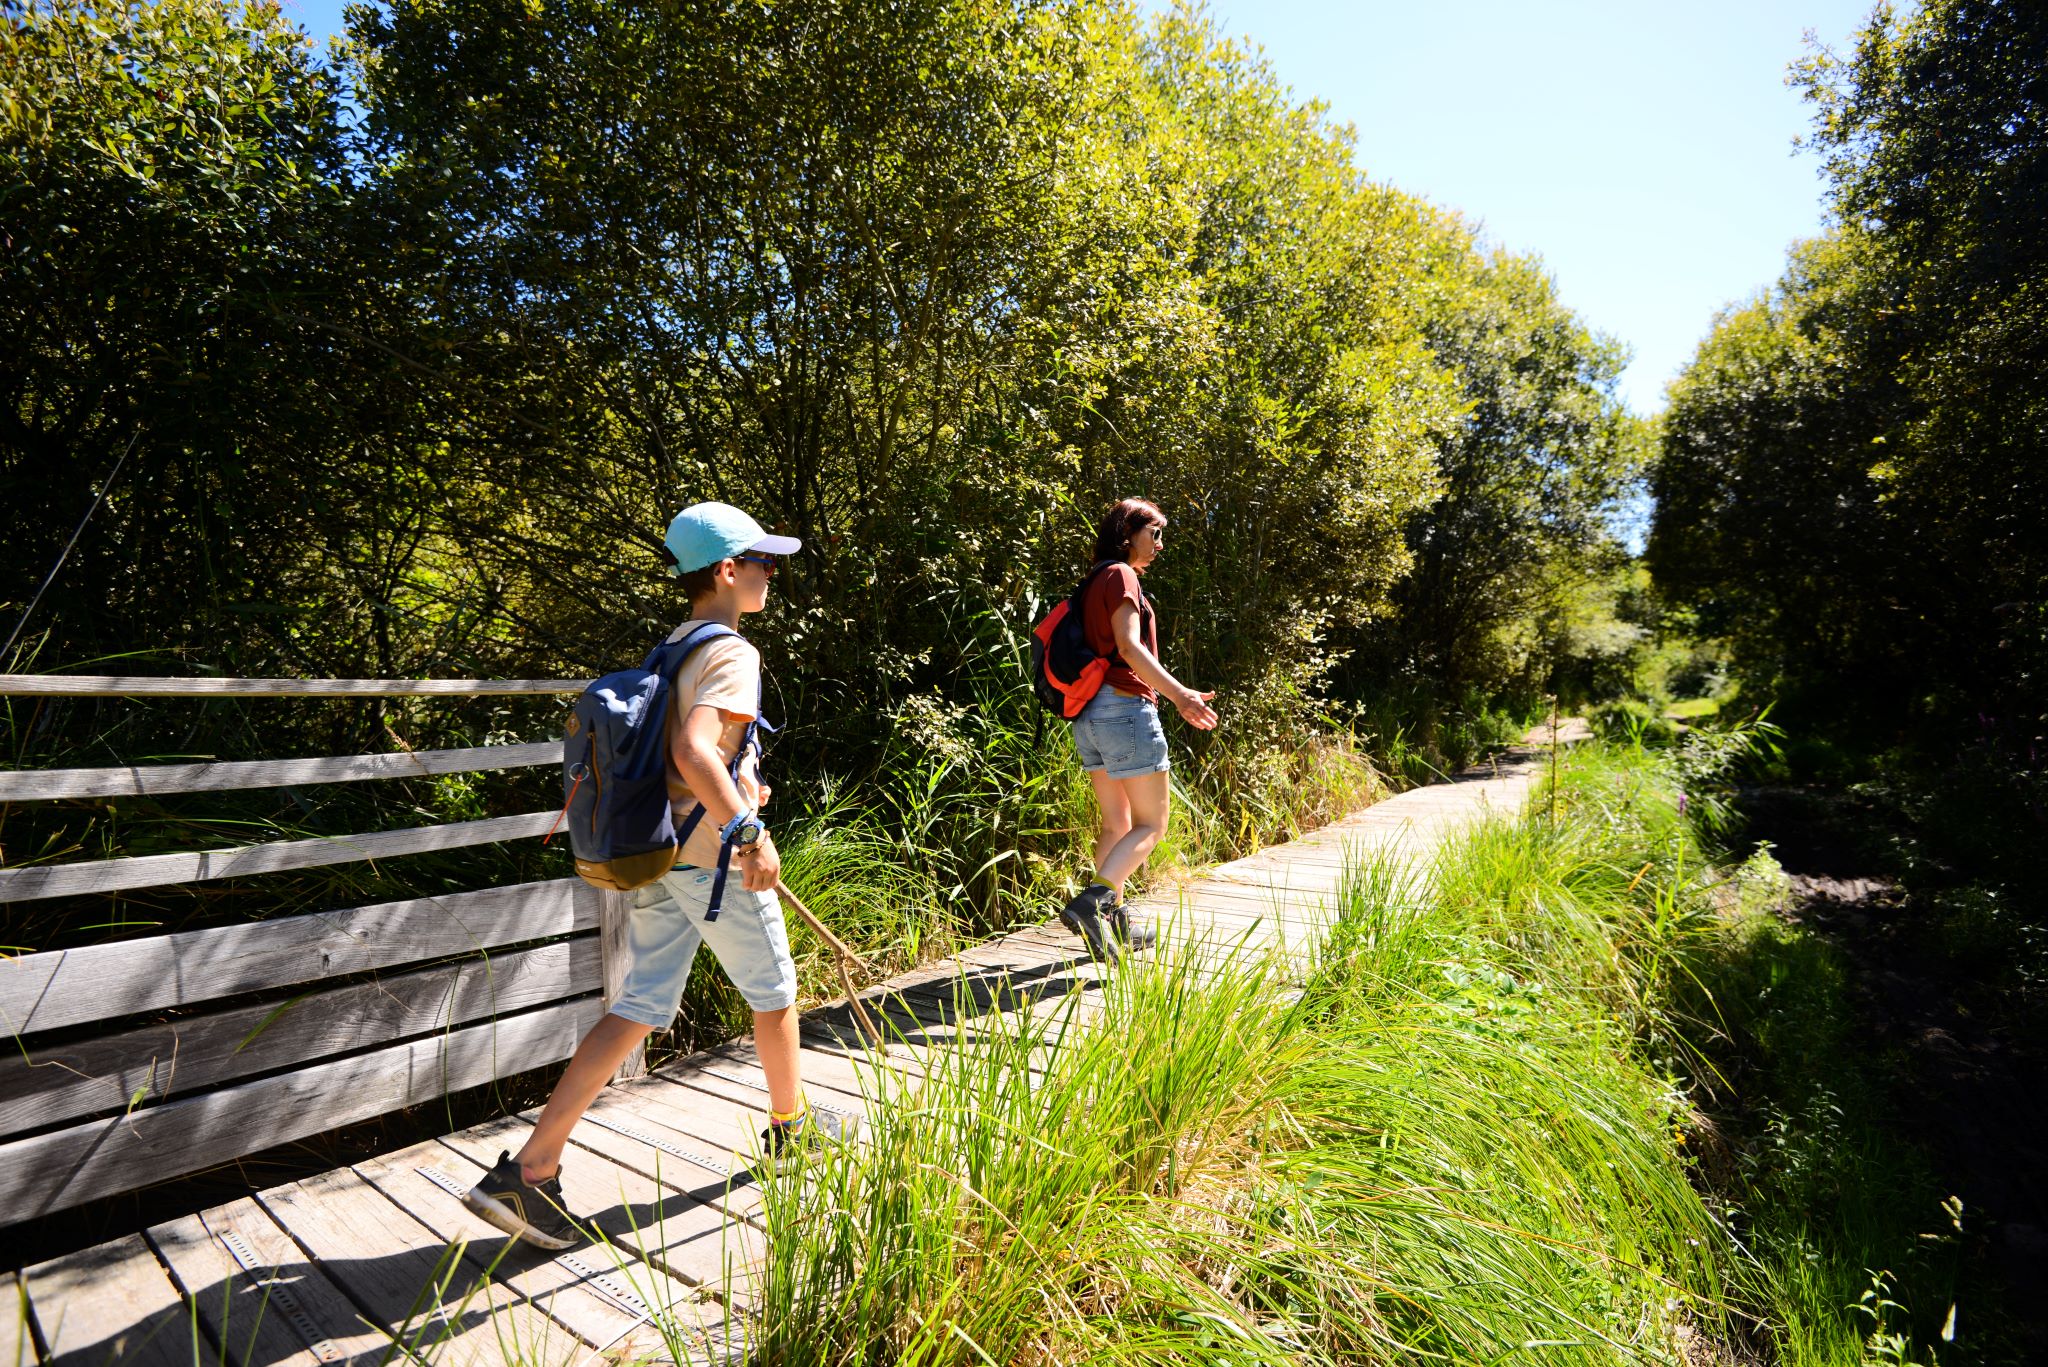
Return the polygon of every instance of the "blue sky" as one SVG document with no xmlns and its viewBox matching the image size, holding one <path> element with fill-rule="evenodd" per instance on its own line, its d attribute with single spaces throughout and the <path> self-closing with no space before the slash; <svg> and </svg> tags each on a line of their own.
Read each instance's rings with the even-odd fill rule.
<svg viewBox="0 0 2048 1367">
<path fill-rule="evenodd" d="M 1840 51 L 1870 11 L 1872 0 L 1721 0 L 1712 6 L 1664 0 L 1217 0 L 1210 9 L 1226 31 L 1261 44 L 1281 79 L 1358 129 L 1357 160 L 1370 175 L 1463 212 L 1502 247 L 1542 256 L 1566 301 L 1592 325 L 1625 341 L 1635 352 L 1622 392 L 1638 413 L 1661 410 L 1664 386 L 1689 358 L 1717 309 L 1776 279 L 1789 244 L 1821 229 L 1819 163 L 1791 143 L 1808 125 L 1807 106 L 1783 81 L 1787 65 L 1804 53 L 1804 30 Z M 283 0 L 286 10 L 319 37 L 338 28 L 341 0 Z"/>
<path fill-rule="evenodd" d="M 1502 247 L 1542 256 L 1567 302 L 1592 325 L 1627 342 L 1635 356 L 1621 387 L 1631 407 L 1646 414 L 1662 409 L 1664 386 L 1689 359 L 1717 309 L 1777 279 L 1789 244 L 1822 228 L 1819 161 L 1791 144 L 1809 125 L 1807 104 L 1783 83 L 1787 65 L 1804 54 L 1804 30 L 1841 52 L 1872 9 L 1872 0 L 1720 0 L 1711 6 L 1663 0 L 1402 0 L 1220 0 L 1211 9 L 1227 31 L 1259 42 L 1281 79 L 1357 127 L 1357 160 L 1369 175 L 1463 212 Z"/>
</svg>

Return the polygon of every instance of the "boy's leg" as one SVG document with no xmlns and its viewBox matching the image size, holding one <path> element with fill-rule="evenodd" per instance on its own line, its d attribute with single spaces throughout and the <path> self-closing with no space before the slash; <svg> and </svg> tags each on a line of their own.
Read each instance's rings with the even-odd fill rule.
<svg viewBox="0 0 2048 1367">
<path fill-rule="evenodd" d="M 517 1158 L 528 1181 L 554 1173 L 572 1129 L 631 1052 L 657 1027 L 647 1022 L 674 1020 L 701 937 L 702 900 L 697 870 L 679 870 L 632 894 L 627 929 L 629 968 L 619 996 L 581 1042 Z"/>
<path fill-rule="evenodd" d="M 571 1130 L 633 1050 L 652 1032 L 649 1026 L 606 1013 L 581 1042 L 517 1158 L 525 1181 L 540 1182 L 556 1172 Z"/>
<path fill-rule="evenodd" d="M 773 892 L 747 892 L 735 874 L 726 885 L 722 910 L 716 922 L 700 923 L 704 941 L 754 1013 L 756 1049 L 770 1095 L 770 1108 L 777 1116 L 795 1119 L 803 1106 L 800 1073 L 799 1017 L 795 1007 L 797 979 L 780 902 Z"/>
<path fill-rule="evenodd" d="M 756 1049 L 766 1080 L 772 1111 L 786 1116 L 798 1110 L 801 1096 L 799 1017 L 794 1005 L 775 1010 L 754 1011 Z"/>
</svg>

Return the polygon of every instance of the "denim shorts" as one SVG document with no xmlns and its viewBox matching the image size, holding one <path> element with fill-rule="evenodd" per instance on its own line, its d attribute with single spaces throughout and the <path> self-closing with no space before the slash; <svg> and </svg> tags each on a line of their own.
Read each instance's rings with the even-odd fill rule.
<svg viewBox="0 0 2048 1367">
<path fill-rule="evenodd" d="M 1104 771 L 1111 779 L 1126 779 L 1171 769 L 1167 746 L 1156 703 L 1142 698 L 1122 695 L 1104 686 L 1071 724 L 1084 771 Z"/>
<path fill-rule="evenodd" d="M 633 903 L 629 916 L 630 967 L 620 996 L 609 1008 L 609 1013 L 652 1028 L 666 1028 L 674 1021 L 698 946 L 706 943 L 743 998 L 758 1012 L 794 1006 L 797 994 L 797 977 L 777 894 L 744 890 L 737 868 L 730 873 L 717 920 L 704 921 L 715 871 L 695 867 L 678 869 L 631 894 Z"/>
</svg>

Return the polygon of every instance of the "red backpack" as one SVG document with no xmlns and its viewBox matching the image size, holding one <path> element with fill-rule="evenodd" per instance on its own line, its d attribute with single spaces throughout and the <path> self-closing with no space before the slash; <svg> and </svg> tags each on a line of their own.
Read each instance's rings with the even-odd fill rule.
<svg viewBox="0 0 2048 1367">
<path fill-rule="evenodd" d="M 1114 649 L 1108 656 L 1099 656 L 1088 646 L 1083 628 L 1083 599 L 1089 587 L 1104 570 L 1121 561 L 1103 561 L 1096 564 L 1069 597 L 1057 603 L 1032 632 L 1031 669 L 1033 690 L 1041 704 L 1055 715 L 1070 720 L 1078 716 L 1101 687 L 1109 668 L 1124 663 Z"/>
</svg>

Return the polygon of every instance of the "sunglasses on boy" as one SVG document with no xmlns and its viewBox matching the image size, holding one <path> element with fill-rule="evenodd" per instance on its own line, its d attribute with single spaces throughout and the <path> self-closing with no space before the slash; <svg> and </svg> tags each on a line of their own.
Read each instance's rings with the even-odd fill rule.
<svg viewBox="0 0 2048 1367">
<path fill-rule="evenodd" d="M 738 561 L 745 561 L 757 564 L 762 566 L 772 573 L 777 566 L 779 558 L 775 555 L 761 552 L 747 551 L 732 557 Z"/>
</svg>

